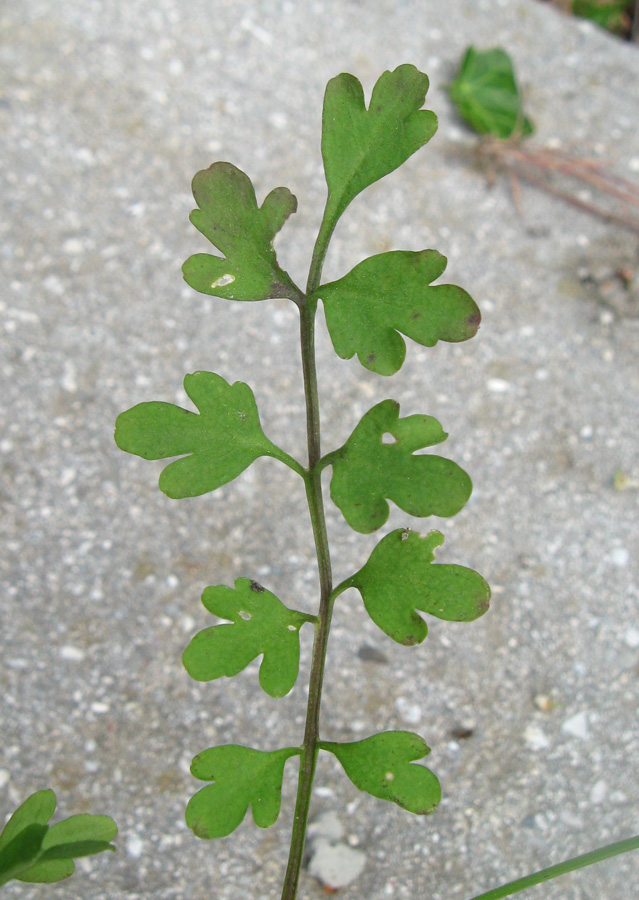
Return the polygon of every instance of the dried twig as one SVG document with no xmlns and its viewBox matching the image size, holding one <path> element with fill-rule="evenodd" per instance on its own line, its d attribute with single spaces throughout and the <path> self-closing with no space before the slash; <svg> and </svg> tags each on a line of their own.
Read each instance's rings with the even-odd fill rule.
<svg viewBox="0 0 639 900">
<path fill-rule="evenodd" d="M 639 231 L 639 212 L 635 214 L 634 209 L 639 207 L 639 185 L 617 175 L 605 164 L 598 160 L 588 159 L 569 154 L 561 150 L 539 147 L 529 143 L 525 144 L 491 138 L 486 138 L 480 143 L 480 154 L 494 165 L 505 168 L 513 180 L 522 179 L 564 200 L 574 206 L 610 221 L 614 221 L 635 231 Z M 599 199 L 593 201 L 579 196 L 569 185 L 571 181 L 595 189 Z M 615 205 L 609 206 L 611 198 Z"/>
</svg>

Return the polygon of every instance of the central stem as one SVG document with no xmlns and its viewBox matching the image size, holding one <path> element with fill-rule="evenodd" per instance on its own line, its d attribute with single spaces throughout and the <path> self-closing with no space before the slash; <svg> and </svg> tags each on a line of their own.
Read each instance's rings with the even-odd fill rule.
<svg viewBox="0 0 639 900">
<path fill-rule="evenodd" d="M 307 416 L 308 470 L 305 476 L 306 493 L 312 525 L 318 564 L 320 588 L 320 600 L 311 665 L 305 731 L 301 754 L 297 797 L 289 858 L 282 894 L 282 900 L 292 900 L 296 897 L 302 861 L 310 802 L 318 749 L 320 704 L 326 654 L 332 609 L 332 577 L 321 484 L 321 470 L 316 466 L 321 456 L 319 408 L 314 343 L 314 325 L 317 302 L 307 299 L 300 305 L 300 334 Z"/>
</svg>

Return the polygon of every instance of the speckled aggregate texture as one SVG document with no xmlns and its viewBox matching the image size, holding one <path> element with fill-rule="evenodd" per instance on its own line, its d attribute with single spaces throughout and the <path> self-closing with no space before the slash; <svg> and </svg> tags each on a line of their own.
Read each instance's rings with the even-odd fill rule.
<svg viewBox="0 0 639 900">
<path fill-rule="evenodd" d="M 449 258 L 447 280 L 468 288 L 484 312 L 480 335 L 468 344 L 410 348 L 402 372 L 389 380 L 336 358 L 321 323 L 317 350 L 325 450 L 341 445 L 365 410 L 389 396 L 401 402 L 403 412 L 436 415 L 450 435 L 444 450 L 468 469 L 476 490 L 455 521 L 411 520 L 395 508 L 387 527 L 441 528 L 447 541 L 437 558 L 478 568 L 495 589 L 490 614 L 472 625 L 433 621 L 424 645 L 404 649 L 376 630 L 354 591 L 339 598 L 330 643 L 321 728 L 327 740 L 356 740 L 379 730 L 414 729 L 434 748 L 428 762 L 443 783 L 444 799 L 436 814 L 423 819 L 356 791 L 331 757 L 320 755 L 311 817 L 334 811 L 367 860 L 359 879 L 339 893 L 342 898 L 452 900 L 638 831 L 639 485 L 639 325 L 637 302 L 613 303 L 602 284 L 639 264 L 636 236 L 523 186 L 518 209 L 507 181 L 477 169 L 474 138 L 458 122 L 444 90 L 467 44 L 505 47 L 514 58 L 539 141 L 612 161 L 620 175 L 639 178 L 639 51 L 533 0 L 188 0 L 6 0 L 0 11 L 2 267 L 1 391 L 0 812 L 4 815 L 37 787 L 55 788 L 61 813 L 108 812 L 119 824 L 118 853 L 80 862 L 75 877 L 54 889 L 58 900 L 279 898 L 296 787 L 296 761 L 286 765 L 281 818 L 266 832 L 247 819 L 234 836 L 211 844 L 194 838 L 183 821 L 184 804 L 199 785 L 187 772 L 193 754 L 217 743 L 238 742 L 270 750 L 301 741 L 311 637 L 304 628 L 301 676 L 288 698 L 274 701 L 259 690 L 256 664 L 232 680 L 198 685 L 183 670 L 180 655 L 194 632 L 212 623 L 198 600 L 204 586 L 254 577 L 290 605 L 314 612 L 319 584 L 301 481 L 273 459 L 260 459 L 235 482 L 206 497 L 172 502 L 156 488 L 160 466 L 118 452 L 111 435 L 117 413 L 145 399 L 188 403 L 181 387 L 184 374 L 204 368 L 252 385 L 268 437 L 303 459 L 305 432 L 296 307 L 286 301 L 240 304 L 201 296 L 182 285 L 180 264 L 207 245 L 188 222 L 191 176 L 215 160 L 230 160 L 252 177 L 260 200 L 276 185 L 288 185 L 301 204 L 276 241 L 282 265 L 303 283 L 325 196 L 319 144 L 322 94 L 328 78 L 344 70 L 358 75 L 368 93 L 381 71 L 411 61 L 432 77 L 428 103 L 441 119 L 439 133 L 411 162 L 357 199 L 336 230 L 324 277 L 337 278 L 364 257 L 383 250 L 436 248 Z M 538 900 L 631 899 L 639 879 L 639 861 L 631 855 L 535 890 Z M 361 566 L 381 535 L 355 535 L 328 503 L 335 576 L 340 580 Z M 46 888 L 11 883 L 6 899 L 52 896 Z M 300 896 L 317 900 L 326 894 L 307 872 Z"/>
</svg>

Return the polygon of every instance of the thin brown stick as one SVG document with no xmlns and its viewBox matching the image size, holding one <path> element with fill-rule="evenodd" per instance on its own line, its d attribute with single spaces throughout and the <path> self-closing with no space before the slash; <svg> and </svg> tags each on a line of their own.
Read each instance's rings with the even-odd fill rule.
<svg viewBox="0 0 639 900">
<path fill-rule="evenodd" d="M 571 155 L 564 151 L 499 140 L 484 140 L 480 147 L 480 153 L 496 165 L 500 165 L 508 171 L 513 185 L 518 185 L 517 179 L 522 179 L 578 208 L 609 221 L 617 222 L 635 231 L 639 231 L 639 216 L 633 215 L 632 209 L 639 206 L 639 185 L 614 173 L 603 162 Z M 608 208 L 601 203 L 581 198 L 572 191 L 549 180 L 548 175 L 564 176 L 593 188 L 603 197 L 611 198 L 618 202 L 618 208 Z M 515 203 L 519 204 L 518 186 L 513 192 Z"/>
</svg>

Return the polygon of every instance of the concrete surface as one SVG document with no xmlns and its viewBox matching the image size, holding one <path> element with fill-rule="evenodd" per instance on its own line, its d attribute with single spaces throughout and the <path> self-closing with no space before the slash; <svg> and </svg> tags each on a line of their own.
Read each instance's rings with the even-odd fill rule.
<svg viewBox="0 0 639 900">
<path fill-rule="evenodd" d="M 276 702 L 260 692 L 254 667 L 231 681 L 197 686 L 181 668 L 180 655 L 193 632 L 210 623 L 198 600 L 204 586 L 255 576 L 287 603 L 313 610 L 317 585 L 309 527 L 297 478 L 271 460 L 260 460 L 234 484 L 195 501 L 169 501 L 155 486 L 161 466 L 124 455 L 111 442 L 116 414 L 146 398 L 184 401 L 182 375 L 204 368 L 253 385 L 266 432 L 295 455 L 303 455 L 304 429 L 295 308 L 283 302 L 234 304 L 197 295 L 181 283 L 180 264 L 205 244 L 188 222 L 190 177 L 216 159 L 228 159 L 250 173 L 260 198 L 281 183 L 297 194 L 301 205 L 278 239 L 280 259 L 302 281 L 325 197 L 318 138 L 325 81 L 342 70 L 358 75 L 368 92 L 382 70 L 410 61 L 431 75 L 430 105 L 440 117 L 440 133 L 409 164 L 357 199 L 336 233 L 324 276 L 331 279 L 380 249 L 434 247 L 450 258 L 446 277 L 470 290 L 485 314 L 479 337 L 465 346 L 411 347 L 402 373 L 387 380 L 336 358 L 322 329 L 318 341 L 325 449 L 339 446 L 366 408 L 389 396 L 401 401 L 403 411 L 436 414 L 450 434 L 446 453 L 464 464 L 476 484 L 472 500 L 455 522 L 410 522 L 416 528 L 441 527 L 447 538 L 440 559 L 476 566 L 494 586 L 494 607 L 484 619 L 467 627 L 435 622 L 424 646 L 410 650 L 395 645 L 370 622 L 355 595 L 339 601 L 331 643 L 322 722 L 327 738 L 351 740 L 382 729 L 414 728 L 433 746 L 429 763 L 443 782 L 444 800 L 436 815 L 423 820 L 357 792 L 328 757 L 319 763 L 312 817 L 334 811 L 367 860 L 362 874 L 341 897 L 455 899 L 638 830 L 639 527 L 637 523 L 639 334 L 636 302 L 614 303 L 609 288 L 620 267 L 637 272 L 637 238 L 525 186 L 517 210 L 506 179 L 490 185 L 474 160 L 475 139 L 458 123 L 444 90 L 466 45 L 505 46 L 515 60 L 540 142 L 611 160 L 622 175 L 639 178 L 639 55 L 636 49 L 531 0 L 308 0 L 189 0 L 65 0 L 6 0 L 0 11 L 2 160 L 2 568 L 0 810 L 5 814 L 37 787 L 54 787 L 61 812 L 106 812 L 121 825 L 117 856 L 90 861 L 54 892 L 57 898 L 277 898 L 283 874 L 295 789 L 295 765 L 287 768 L 281 818 L 268 832 L 247 820 L 233 837 L 209 845 L 194 838 L 183 823 L 183 807 L 197 785 L 187 772 L 192 754 L 216 743 L 242 741 L 268 750 L 301 738 L 310 637 L 305 637 L 301 678 L 290 697 Z M 639 860 L 628 857 L 536 890 L 539 899 L 635 898 Z M 361 565 L 379 537 L 351 534 L 336 509 L 329 508 L 335 572 L 340 579 Z M 6 889 L 7 899 L 48 896 L 47 889 L 17 885 Z M 320 899 L 324 891 L 307 873 L 301 896 Z M 388 528 L 409 523 L 395 509 Z"/>
</svg>

